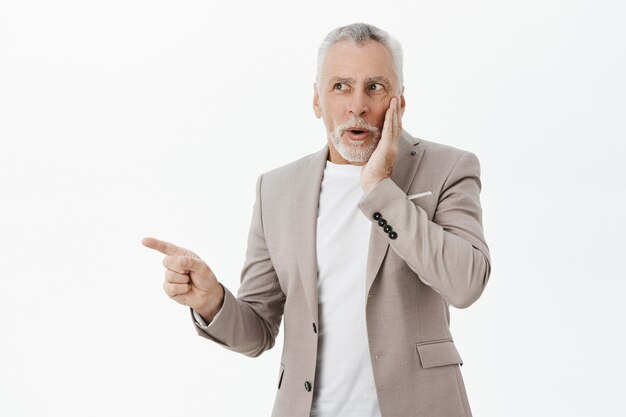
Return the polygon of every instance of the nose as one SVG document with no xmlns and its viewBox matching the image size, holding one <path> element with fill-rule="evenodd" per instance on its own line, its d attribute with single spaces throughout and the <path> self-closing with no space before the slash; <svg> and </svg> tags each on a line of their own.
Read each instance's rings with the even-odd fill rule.
<svg viewBox="0 0 626 417">
<path fill-rule="evenodd" d="M 351 96 L 351 100 L 349 101 L 348 108 L 349 112 L 355 116 L 362 117 L 369 111 L 368 102 L 368 96 L 362 91 L 356 90 Z"/>
</svg>

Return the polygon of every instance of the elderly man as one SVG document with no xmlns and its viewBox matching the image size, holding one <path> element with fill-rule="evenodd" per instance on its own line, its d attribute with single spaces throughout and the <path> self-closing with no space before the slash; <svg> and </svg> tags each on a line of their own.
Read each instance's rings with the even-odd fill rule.
<svg viewBox="0 0 626 417">
<path fill-rule="evenodd" d="M 459 368 L 462 362 L 449 331 L 449 305 L 464 309 L 482 294 L 490 273 L 490 256 L 483 234 L 479 195 L 481 187 L 479 161 L 473 153 L 413 137 L 400 127 L 404 108 L 401 46 L 385 32 L 369 24 L 353 24 L 330 31 L 320 47 L 313 102 L 315 116 L 324 120 L 328 139 L 322 150 L 259 176 L 246 255 L 237 297 L 219 283 L 209 267 L 193 252 L 153 238 L 145 238 L 143 244 L 165 254 L 165 291 L 171 298 L 189 307 L 198 334 L 234 351 L 254 357 L 273 347 L 284 314 L 284 345 L 277 382 L 273 416 L 290 417 L 320 416 L 451 417 L 472 415 Z"/>
</svg>

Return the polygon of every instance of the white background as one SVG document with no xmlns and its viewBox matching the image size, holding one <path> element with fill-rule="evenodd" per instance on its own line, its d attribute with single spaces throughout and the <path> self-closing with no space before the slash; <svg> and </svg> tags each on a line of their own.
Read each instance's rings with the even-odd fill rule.
<svg viewBox="0 0 626 417">
<path fill-rule="evenodd" d="M 258 174 L 320 149 L 325 141 L 323 123 L 314 117 L 311 105 L 317 48 L 326 33 L 337 26 L 364 20 L 389 31 L 402 42 L 405 54 L 405 127 L 412 135 L 473 151 L 482 163 L 484 229 L 493 260 L 491 280 L 482 298 L 472 308 L 452 311 L 452 332 L 465 363 L 462 370 L 475 416 L 626 416 L 626 353 L 624 261 L 625 220 L 626 8 L 624 1 L 366 1 L 298 3 L 116 0 L 112 1 L 0 1 L 0 416 L 268 416 L 273 405 L 283 334 L 273 349 L 254 360 L 226 350 L 196 335 L 187 309 L 163 294 L 161 255 L 140 245 L 143 236 L 155 236 L 190 248 L 203 257 L 230 290 L 237 290 Z"/>
</svg>

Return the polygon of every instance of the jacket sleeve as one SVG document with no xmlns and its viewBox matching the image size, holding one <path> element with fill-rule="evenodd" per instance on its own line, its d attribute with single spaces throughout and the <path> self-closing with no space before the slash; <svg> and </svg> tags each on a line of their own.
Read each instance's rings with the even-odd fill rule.
<svg viewBox="0 0 626 417">
<path fill-rule="evenodd" d="M 251 357 L 256 357 L 274 346 L 282 318 L 285 299 L 267 249 L 263 230 L 261 192 L 262 175 L 257 179 L 256 196 L 248 238 L 246 256 L 240 278 L 240 286 L 236 297 L 224 286 L 224 302 L 220 311 L 208 325 L 204 326 L 193 318 L 193 310 L 190 311 L 195 328 L 199 335 L 215 342 L 229 349 Z"/>
<path fill-rule="evenodd" d="M 473 153 L 465 151 L 453 166 L 442 187 L 433 220 L 429 221 L 426 211 L 412 202 L 404 192 L 389 178 L 384 179 L 363 196 L 358 206 L 364 215 L 376 224 L 375 231 L 383 235 L 393 249 L 419 277 L 423 282 L 442 295 L 448 303 L 458 308 L 466 308 L 479 298 L 482 293 L 490 275 L 490 259 L 489 250 L 483 235 L 482 220 L 482 212 L 479 196 L 481 188 L 479 161 Z M 396 234 L 386 233 L 374 218 L 374 213 L 379 213 Z"/>
</svg>

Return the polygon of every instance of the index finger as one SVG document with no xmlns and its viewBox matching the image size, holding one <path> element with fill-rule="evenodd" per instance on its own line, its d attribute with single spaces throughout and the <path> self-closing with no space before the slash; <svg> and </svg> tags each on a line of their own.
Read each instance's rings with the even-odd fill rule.
<svg viewBox="0 0 626 417">
<path fill-rule="evenodd" d="M 155 238 L 147 237 L 142 240 L 142 244 L 147 247 L 158 251 L 166 255 L 178 256 L 186 254 L 187 250 L 183 248 L 177 246 L 169 242 L 163 241 Z"/>
<path fill-rule="evenodd" d="M 403 117 L 402 110 L 402 104 L 401 97 L 398 97 L 397 100 L 397 107 L 396 111 L 397 117 L 398 126 L 401 130 L 402 126 L 402 115 Z"/>
<path fill-rule="evenodd" d="M 390 101 L 389 106 L 385 114 L 385 119 L 383 125 L 383 134 L 381 138 L 381 141 L 385 134 L 386 133 L 390 135 L 393 133 L 393 121 L 394 105 L 395 105 L 394 101 L 395 97 L 392 97 Z"/>
<path fill-rule="evenodd" d="M 393 138 L 398 141 L 400 134 L 400 126 L 401 128 L 400 121 L 401 116 L 400 113 L 400 100 L 396 99 L 395 107 L 393 115 L 393 134 L 394 134 Z"/>
</svg>

